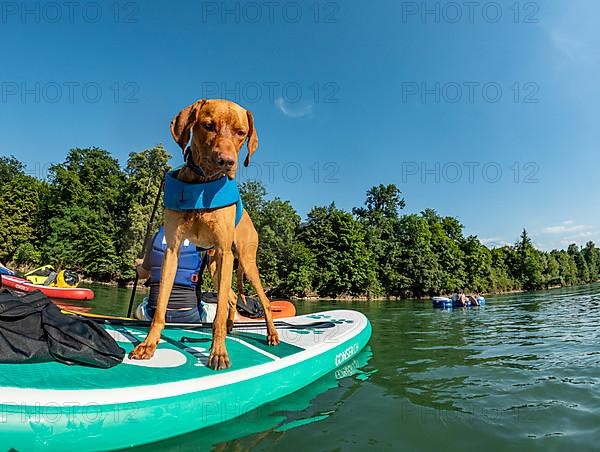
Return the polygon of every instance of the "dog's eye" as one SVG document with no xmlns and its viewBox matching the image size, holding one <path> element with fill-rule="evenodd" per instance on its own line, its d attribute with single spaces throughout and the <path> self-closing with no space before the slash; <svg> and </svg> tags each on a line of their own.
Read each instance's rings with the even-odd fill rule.
<svg viewBox="0 0 600 452">
<path fill-rule="evenodd" d="M 211 132 L 215 131 L 215 127 L 214 123 L 205 123 L 204 126 L 207 131 L 211 131 Z"/>
<path fill-rule="evenodd" d="M 238 130 L 240 131 L 237 131 L 237 135 L 241 137 L 244 137 L 246 134 L 246 132 L 242 130 Z"/>
</svg>

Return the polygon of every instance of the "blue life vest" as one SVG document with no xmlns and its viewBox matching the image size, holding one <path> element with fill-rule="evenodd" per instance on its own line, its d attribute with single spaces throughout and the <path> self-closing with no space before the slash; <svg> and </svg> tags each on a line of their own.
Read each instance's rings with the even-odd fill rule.
<svg viewBox="0 0 600 452">
<path fill-rule="evenodd" d="M 243 212 L 243 206 L 237 183 L 226 176 L 211 182 L 201 183 L 187 183 L 179 180 L 176 178 L 179 169 L 168 172 L 165 177 L 164 192 L 164 206 L 168 209 L 178 211 L 188 211 L 221 208 L 234 204 L 236 205 L 236 212 L 235 225 L 237 225 L 241 219 Z"/>
<path fill-rule="evenodd" d="M 186 239 L 181 245 L 180 252 L 175 280 L 175 284 L 183 286 L 195 287 L 197 282 L 201 263 L 200 253 L 196 250 L 196 246 Z M 161 226 L 159 230 L 155 235 L 152 245 L 150 258 L 151 274 L 151 283 L 159 283 L 161 275 L 161 268 L 165 250 L 166 250 L 166 241 L 164 235 L 164 228 Z"/>
</svg>

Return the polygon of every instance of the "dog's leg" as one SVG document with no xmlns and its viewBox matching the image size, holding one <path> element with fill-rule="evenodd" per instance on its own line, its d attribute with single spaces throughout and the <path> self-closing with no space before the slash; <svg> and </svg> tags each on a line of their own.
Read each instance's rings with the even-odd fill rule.
<svg viewBox="0 0 600 452">
<path fill-rule="evenodd" d="M 228 311 L 227 330 L 228 334 L 232 332 L 235 320 L 237 299 L 236 293 L 230 288 L 229 292 L 228 301 Z M 214 258 L 210 258 L 208 267 L 209 271 L 215 292 L 219 289 L 219 284 L 217 276 L 217 268 L 216 261 Z"/>
<path fill-rule="evenodd" d="M 238 295 L 230 288 L 228 300 L 229 304 L 228 318 L 227 323 L 228 332 L 230 333 L 233 329 L 234 324 L 237 311 L 237 305 Z M 238 268 L 236 272 L 236 276 L 239 284 L 239 275 L 241 271 L 238 263 Z"/>
<path fill-rule="evenodd" d="M 169 211 L 165 211 L 165 236 L 167 243 L 162 265 L 160 285 L 157 305 L 148 335 L 144 341 L 136 346 L 134 350 L 129 354 L 129 359 L 148 359 L 152 358 L 160 340 L 161 334 L 166 322 L 165 320 L 166 312 L 177 269 L 181 238 L 177 232 L 176 226 L 169 227 L 166 225 L 175 223 L 167 221 Z"/>
<path fill-rule="evenodd" d="M 231 250 L 231 242 L 216 250 L 214 258 L 216 262 L 216 275 L 218 296 L 216 316 L 213 323 L 213 340 L 209 357 L 209 366 L 216 370 L 220 370 L 230 367 L 230 361 L 226 350 L 225 341 L 227 330 L 228 307 L 229 307 L 228 299 L 230 295 L 232 282 L 233 260 L 233 254 Z"/>
<path fill-rule="evenodd" d="M 270 304 L 270 302 L 265 293 L 260 278 L 258 268 L 256 264 L 256 247 L 249 244 L 239 253 L 239 264 L 247 278 L 253 287 L 259 299 L 265 314 L 265 319 L 267 327 L 267 341 L 269 345 L 278 345 L 280 341 L 279 338 L 278 333 L 274 325 Z"/>
<path fill-rule="evenodd" d="M 245 304 L 247 304 L 246 295 L 245 297 L 244 288 L 244 273 L 241 264 L 239 264 L 239 258 L 238 261 L 238 266 L 236 274 L 237 280 L 237 292 L 239 296 Z"/>
</svg>

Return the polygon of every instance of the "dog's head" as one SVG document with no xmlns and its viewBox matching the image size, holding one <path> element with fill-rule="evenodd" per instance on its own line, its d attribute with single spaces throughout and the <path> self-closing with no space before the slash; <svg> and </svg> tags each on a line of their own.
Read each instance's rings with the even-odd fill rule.
<svg viewBox="0 0 600 452">
<path fill-rule="evenodd" d="M 202 99 L 185 108 L 175 116 L 170 126 L 173 137 L 184 152 L 191 138 L 191 155 L 194 163 L 202 168 L 206 175 L 210 177 L 222 174 L 228 176 L 231 180 L 235 177 L 239 153 L 246 140 L 248 152 L 244 165 L 248 166 L 251 157 L 258 147 L 258 139 L 252 113 L 233 102 L 218 99 L 210 100 Z"/>
</svg>

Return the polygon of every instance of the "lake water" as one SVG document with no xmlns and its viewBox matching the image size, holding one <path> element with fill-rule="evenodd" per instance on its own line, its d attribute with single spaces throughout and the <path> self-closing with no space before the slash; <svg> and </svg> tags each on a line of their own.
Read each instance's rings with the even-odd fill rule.
<svg viewBox="0 0 600 452">
<path fill-rule="evenodd" d="M 170 450 L 185 451 L 209 449 L 230 450 L 363 450 L 367 448 L 378 450 L 423 450 L 460 451 L 482 449 L 487 452 L 509 450 L 599 450 L 600 435 L 600 284 L 573 288 L 488 298 L 486 306 L 472 309 L 434 310 L 427 301 L 376 302 L 297 302 L 297 310 L 301 314 L 327 309 L 351 308 L 364 312 L 373 324 L 373 336 L 369 346 L 355 361 L 292 395 L 221 425 L 141 448 L 146 451 Z M 95 286 L 96 296 L 92 311 L 117 315 L 126 314 L 129 290 Z"/>
</svg>

